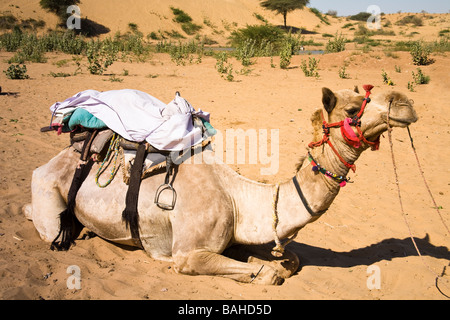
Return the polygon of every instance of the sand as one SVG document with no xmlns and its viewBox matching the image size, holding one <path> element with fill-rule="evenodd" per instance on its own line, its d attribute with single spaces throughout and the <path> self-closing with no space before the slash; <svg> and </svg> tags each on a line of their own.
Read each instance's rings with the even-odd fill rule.
<svg viewBox="0 0 450 320">
<path fill-rule="evenodd" d="M 284 71 L 278 67 L 278 57 L 274 58 L 275 69 L 270 66 L 270 58 L 256 58 L 248 75 L 236 74 L 233 82 L 225 81 L 215 69 L 216 59 L 204 56 L 202 62 L 176 66 L 167 54 L 154 54 L 145 62 L 115 62 L 104 76 L 92 76 L 84 69 L 81 74 L 65 78 L 53 78 L 49 72 L 73 73 L 76 69 L 71 56 L 62 54 L 47 54 L 48 62 L 27 64 L 30 80 L 8 80 L 4 73 L 0 73 L 0 174 L 0 299 L 218 299 L 223 300 L 252 299 L 446 299 L 435 286 L 435 274 L 441 274 L 449 264 L 449 235 L 434 208 L 423 182 L 405 129 L 393 130 L 393 140 L 401 191 L 407 220 L 423 257 L 418 256 L 409 237 L 410 233 L 401 212 L 387 135 L 381 139 L 381 149 L 376 152 L 367 151 L 358 160 L 356 173 L 349 173 L 353 183 L 344 187 L 327 213 L 316 222 L 305 227 L 287 248 L 299 254 L 301 269 L 281 286 L 265 286 L 239 283 L 219 277 L 179 275 L 175 273 L 171 263 L 154 260 L 141 251 L 121 247 L 97 237 L 81 240 L 67 252 L 49 251 L 49 244 L 41 241 L 31 221 L 26 220 L 21 211 L 22 206 L 31 201 L 30 183 L 32 170 L 47 162 L 69 143 L 69 136 L 38 132 L 50 119 L 49 106 L 85 89 L 108 90 L 130 88 L 144 91 L 168 103 L 178 90 L 195 107 L 210 112 L 213 126 L 223 131 L 227 129 L 278 129 L 280 137 L 279 156 L 279 169 L 276 174 L 261 176 L 262 163 L 231 166 L 244 176 L 268 184 L 290 179 L 294 174 L 296 165 L 312 138 L 310 115 L 321 103 L 321 87 L 327 87 L 335 91 L 369 83 L 374 85 L 373 93 L 394 89 L 406 93 L 413 101 L 420 120 L 410 127 L 424 174 L 447 225 L 450 205 L 450 169 L 446 167 L 450 156 L 450 116 L 448 112 L 450 59 L 449 54 L 434 54 L 435 63 L 420 68 L 432 79 L 429 84 L 415 86 L 415 92 L 408 92 L 407 83 L 412 80 L 411 71 L 417 71 L 408 52 L 397 52 L 397 57 L 388 57 L 378 48 L 366 53 L 348 46 L 348 50 L 340 53 L 320 55 L 319 79 L 305 77 L 299 66 L 308 56 L 293 56 L 290 68 Z M 81 272 L 81 289 L 67 287 L 68 267 L 77 265 Z M 442 15 L 443 23 L 416 28 L 420 33 L 434 35 L 448 24 L 449 15 Z M 439 282 L 441 291 L 450 296 L 449 271 Z M 6 70 L 12 53 L 0 52 L 0 70 Z M 351 79 L 340 79 L 337 72 L 344 62 L 348 63 L 347 72 Z M 383 68 L 395 83 L 394 87 L 383 84 L 381 76 Z M 185 10 L 198 20 L 203 12 L 193 5 Z M 209 17 L 216 25 L 220 24 L 226 8 Z M 346 22 L 337 20 L 322 30 L 338 30 Z M 372 277 L 379 270 L 380 288 L 370 287 Z M 257 7 L 253 6 L 238 18 L 245 22 Z M 106 25 L 112 16 L 96 19 L 92 13 L 90 18 Z M 238 61 L 230 59 L 236 71 L 243 68 Z M 86 11 L 94 9 L 94 1 L 86 1 Z M 110 82 L 110 74 L 115 74 L 122 82 Z M 59 68 L 55 63 L 67 58 L 68 63 Z M 237 5 L 242 6 L 243 1 L 225 1 Z M 271 16 L 274 21 L 283 21 L 280 16 Z M 26 4 L 19 6 L 26 16 Z M 135 21 L 143 29 L 145 24 L 141 21 Z M 38 13 L 45 17 L 46 13 L 30 8 Z M 395 66 L 401 67 L 401 73 L 395 72 Z M 182 1 L 169 1 L 176 6 Z M 311 30 L 318 23 L 312 20 Z M 20 1 L 6 1 L 6 5 Z M 169 13 L 161 9 L 160 15 Z"/>
</svg>

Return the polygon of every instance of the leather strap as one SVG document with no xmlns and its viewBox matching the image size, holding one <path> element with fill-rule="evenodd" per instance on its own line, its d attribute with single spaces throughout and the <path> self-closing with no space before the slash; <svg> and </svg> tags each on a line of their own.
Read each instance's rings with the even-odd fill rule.
<svg viewBox="0 0 450 320">
<path fill-rule="evenodd" d="M 293 182 L 296 188 L 298 194 L 303 204 L 307 210 L 310 215 L 315 217 L 320 216 L 326 212 L 327 210 L 327 209 L 319 211 L 320 212 L 315 212 L 312 210 L 304 196 L 297 179 L 295 175 L 293 178 Z"/>
</svg>

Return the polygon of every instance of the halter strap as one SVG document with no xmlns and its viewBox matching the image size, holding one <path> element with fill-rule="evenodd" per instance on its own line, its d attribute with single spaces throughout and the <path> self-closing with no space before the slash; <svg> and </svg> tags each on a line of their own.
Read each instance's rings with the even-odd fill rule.
<svg viewBox="0 0 450 320">
<path fill-rule="evenodd" d="M 380 141 L 378 136 L 376 141 L 372 142 L 367 140 L 364 136 L 360 127 L 360 119 L 366 106 L 370 101 L 369 97 L 371 93 L 370 90 L 374 87 L 371 85 L 363 85 L 363 87 L 366 92 L 361 108 L 357 115 L 353 118 L 347 118 L 342 121 L 329 124 L 326 122 L 322 109 L 321 111 L 321 115 L 323 123 L 322 126 L 324 134 L 322 139 L 316 142 L 312 142 L 307 145 L 311 148 L 317 147 L 325 143 L 328 144 L 339 159 L 345 166 L 355 172 L 356 168 L 355 164 L 348 163 L 338 152 L 329 139 L 330 132 L 330 128 L 336 127 L 340 127 L 342 136 L 347 143 L 355 148 L 359 148 L 362 141 L 371 146 L 372 150 L 378 150 Z M 358 133 L 358 136 L 351 130 L 350 126 L 355 126 Z"/>
</svg>

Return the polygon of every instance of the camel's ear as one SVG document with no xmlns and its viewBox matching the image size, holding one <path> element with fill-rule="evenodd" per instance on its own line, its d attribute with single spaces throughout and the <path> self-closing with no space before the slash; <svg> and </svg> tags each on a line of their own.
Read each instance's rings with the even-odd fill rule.
<svg viewBox="0 0 450 320">
<path fill-rule="evenodd" d="M 354 92 L 359 94 L 360 93 L 359 90 L 358 86 L 354 86 Z"/>
<path fill-rule="evenodd" d="M 323 105 L 326 111 L 329 113 L 333 110 L 335 106 L 337 101 L 336 97 L 333 92 L 329 89 L 324 87 L 322 90 L 323 95 L 322 100 Z"/>
</svg>

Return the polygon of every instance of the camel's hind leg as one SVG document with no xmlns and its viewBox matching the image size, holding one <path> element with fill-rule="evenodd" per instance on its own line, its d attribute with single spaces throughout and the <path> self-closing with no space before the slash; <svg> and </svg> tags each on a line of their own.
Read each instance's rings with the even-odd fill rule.
<svg viewBox="0 0 450 320">
<path fill-rule="evenodd" d="M 60 226 L 60 222 L 59 215 L 67 206 L 65 201 L 61 194 L 54 176 L 42 167 L 40 167 L 33 172 L 31 188 L 32 196 L 32 203 L 24 206 L 22 210 L 27 219 L 31 219 L 33 222 L 42 239 L 49 242 L 53 241 L 59 232 Z"/>
</svg>

